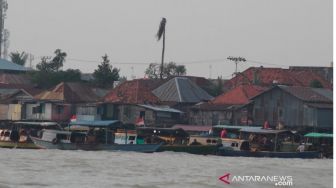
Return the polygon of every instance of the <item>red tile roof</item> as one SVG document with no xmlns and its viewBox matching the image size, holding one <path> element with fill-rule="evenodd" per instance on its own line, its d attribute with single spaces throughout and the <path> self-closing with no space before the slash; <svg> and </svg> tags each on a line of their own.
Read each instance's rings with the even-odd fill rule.
<svg viewBox="0 0 336 188">
<path fill-rule="evenodd" d="M 159 102 L 159 100 L 152 92 L 153 88 L 154 89 L 164 81 L 153 79 L 133 79 L 135 80 L 126 81 L 122 83 L 115 88 L 111 91 L 104 97 L 104 101 L 110 103 L 116 103 L 137 104 L 141 104 L 150 103 L 154 104 Z"/>
<path fill-rule="evenodd" d="M 258 85 L 267 87 L 271 86 L 276 83 L 277 84 L 295 86 L 300 86 L 309 87 L 312 80 L 318 80 L 323 86 L 325 88 L 331 89 L 332 85 L 320 75 L 312 71 L 308 70 L 297 70 L 291 69 L 273 68 L 255 67 L 251 67 L 239 74 L 230 80 L 226 81 L 224 85 L 227 90 L 232 88 L 236 85 L 247 84 L 252 84 L 254 79 L 258 80 Z"/>
<path fill-rule="evenodd" d="M 252 85 L 241 85 L 223 94 L 218 96 L 209 102 L 210 104 L 219 105 L 238 105 L 247 104 L 251 98 L 261 93 L 267 89 L 265 88 L 260 86 Z"/>
</svg>

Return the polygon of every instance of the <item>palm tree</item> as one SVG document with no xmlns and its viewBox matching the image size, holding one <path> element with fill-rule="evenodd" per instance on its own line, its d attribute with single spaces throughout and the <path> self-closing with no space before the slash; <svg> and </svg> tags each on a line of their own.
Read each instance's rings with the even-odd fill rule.
<svg viewBox="0 0 336 188">
<path fill-rule="evenodd" d="M 28 54 L 27 54 L 24 52 L 18 53 L 20 52 L 11 52 L 9 56 L 10 56 L 12 62 L 16 64 L 24 66 L 28 58 Z"/>
<path fill-rule="evenodd" d="M 163 68 L 164 60 L 165 44 L 165 30 L 166 22 L 166 18 L 162 18 L 161 22 L 160 23 L 159 29 L 156 36 L 158 41 L 162 38 L 163 43 L 162 54 L 160 75 L 160 79 L 163 79 Z"/>
<path fill-rule="evenodd" d="M 59 71 L 60 68 L 63 67 L 64 61 L 65 63 L 65 57 L 66 59 L 67 54 L 66 52 L 62 52 L 61 49 L 56 49 L 54 53 L 55 53 L 55 56 L 52 60 L 52 64 L 53 68 L 55 71 Z"/>
</svg>

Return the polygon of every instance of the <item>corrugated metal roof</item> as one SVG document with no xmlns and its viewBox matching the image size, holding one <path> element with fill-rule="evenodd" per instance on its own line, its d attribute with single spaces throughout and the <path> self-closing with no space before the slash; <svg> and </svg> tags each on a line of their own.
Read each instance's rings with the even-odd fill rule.
<svg viewBox="0 0 336 188">
<path fill-rule="evenodd" d="M 39 100 L 54 101 L 60 101 L 72 103 L 93 102 L 98 102 L 100 98 L 95 93 L 92 88 L 85 84 L 79 83 L 66 83 L 62 82 L 49 91 L 45 91 L 35 96 L 35 99 Z"/>
<path fill-rule="evenodd" d="M 332 101 L 333 99 L 333 91 L 331 90 L 319 88 L 312 88 L 314 91 L 327 98 Z"/>
<path fill-rule="evenodd" d="M 0 59 L 0 70 L 16 71 L 27 71 L 28 69 L 26 67 L 16 64 L 4 59 Z"/>
<path fill-rule="evenodd" d="M 331 98 L 328 96 L 332 95 L 332 91 L 325 89 L 319 89 L 307 87 L 293 86 L 278 86 L 278 87 L 292 95 L 306 102 L 317 102 L 328 103 L 332 103 L 332 96 Z"/>
<path fill-rule="evenodd" d="M 241 129 L 240 128 L 240 132 L 258 133 L 263 134 L 277 134 L 285 132 L 291 132 L 288 130 L 279 130 L 269 129 L 265 129 L 261 127 L 245 127 Z"/>
<path fill-rule="evenodd" d="M 196 102 L 211 100 L 213 97 L 194 83 L 187 78 L 183 77 L 176 77 L 163 84 L 159 87 L 152 91 L 161 101 L 173 102 L 190 103 L 198 103 Z"/>
<path fill-rule="evenodd" d="M 159 101 L 158 97 L 155 96 L 151 91 L 155 88 L 160 84 L 163 82 L 161 80 L 151 79 L 133 79 L 135 80 L 126 81 L 122 83 L 105 95 L 104 100 L 105 102 L 114 103 L 138 104 L 153 103 L 158 103 Z"/>
<path fill-rule="evenodd" d="M 31 84 L 31 80 L 30 79 L 27 75 L 23 74 L 16 74 L 4 73 L 0 73 L 0 83 L 3 84 L 7 84 L 22 85 Z"/>
<path fill-rule="evenodd" d="M 185 113 L 181 111 L 173 108 L 167 107 L 169 106 L 161 106 L 145 105 L 137 105 L 139 106 L 150 109 L 156 111 L 165 112 L 180 113 Z"/>
<path fill-rule="evenodd" d="M 70 125 L 76 125 L 92 127 L 107 127 L 116 126 L 118 122 L 119 123 L 121 122 L 118 120 L 101 120 L 91 121 L 79 120 L 77 121 L 70 122 Z"/>
<path fill-rule="evenodd" d="M 177 124 L 173 126 L 172 129 L 179 129 L 179 128 L 184 130 L 187 131 L 205 132 L 210 130 L 213 127 L 210 125 L 187 125 L 181 124 Z"/>
</svg>

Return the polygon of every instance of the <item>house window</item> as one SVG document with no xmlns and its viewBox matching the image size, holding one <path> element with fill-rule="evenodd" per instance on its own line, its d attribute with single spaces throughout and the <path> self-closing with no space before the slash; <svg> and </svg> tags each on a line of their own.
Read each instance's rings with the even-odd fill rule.
<svg viewBox="0 0 336 188">
<path fill-rule="evenodd" d="M 103 113 L 103 108 L 101 107 L 97 107 L 97 115 L 102 115 Z"/>
<path fill-rule="evenodd" d="M 64 106 L 60 105 L 58 105 L 56 106 L 57 112 L 57 114 L 61 114 L 64 113 Z"/>
<path fill-rule="evenodd" d="M 42 113 L 42 105 L 37 105 L 39 106 L 34 106 L 32 109 L 33 114 L 38 114 Z"/>
<path fill-rule="evenodd" d="M 145 118 L 145 111 L 140 111 L 140 116 L 138 117 L 142 118 Z"/>
</svg>

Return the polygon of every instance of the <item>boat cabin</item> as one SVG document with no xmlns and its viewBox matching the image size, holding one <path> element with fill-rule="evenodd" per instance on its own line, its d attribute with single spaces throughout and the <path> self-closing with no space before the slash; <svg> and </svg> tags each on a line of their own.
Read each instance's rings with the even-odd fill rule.
<svg viewBox="0 0 336 188">
<path fill-rule="evenodd" d="M 33 122 L 23 121 L 19 121 L 11 124 L 11 126 L 5 128 L 1 128 L 0 131 L 0 143 L 1 141 L 14 142 L 29 142 L 29 136 L 38 136 L 38 132 L 42 130 L 43 129 L 58 129 L 59 131 L 60 127 L 59 124 L 55 122 Z"/>
<path fill-rule="evenodd" d="M 188 138 L 189 136 L 187 132 L 180 128 L 175 129 L 171 128 L 165 128 L 145 127 L 138 127 L 137 130 L 137 134 L 143 138 L 146 144 L 147 143 L 161 143 L 173 145 L 178 144 L 187 144 Z"/>
<path fill-rule="evenodd" d="M 287 130 L 282 130 L 266 129 L 259 127 L 247 127 L 240 129 L 240 137 L 238 137 L 242 140 L 248 140 L 250 144 L 250 147 L 252 151 L 287 151 L 285 152 L 295 151 L 299 145 L 299 143 L 294 142 L 294 136 L 295 136 L 291 131 Z"/>
<path fill-rule="evenodd" d="M 134 125 L 128 124 L 123 124 L 117 120 L 104 120 L 87 121 L 82 120 L 76 121 L 70 123 L 67 129 L 71 131 L 85 134 L 85 143 L 95 143 L 116 144 L 142 144 L 144 140 L 139 137 L 134 129 Z"/>
</svg>

